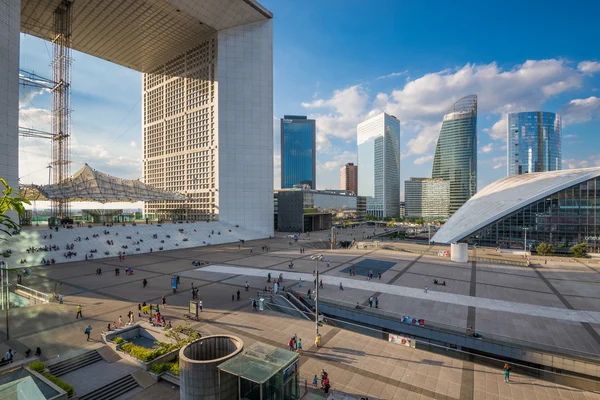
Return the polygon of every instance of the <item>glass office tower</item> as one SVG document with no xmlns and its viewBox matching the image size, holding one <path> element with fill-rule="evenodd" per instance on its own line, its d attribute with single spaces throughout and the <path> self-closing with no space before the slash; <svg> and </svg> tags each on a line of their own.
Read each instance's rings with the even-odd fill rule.
<svg viewBox="0 0 600 400">
<path fill-rule="evenodd" d="M 520 112 L 508 114 L 507 151 L 507 170 L 508 176 L 539 172 L 557 171 L 561 169 L 562 156 L 561 151 L 561 116 L 551 112 Z"/>
<path fill-rule="evenodd" d="M 397 217 L 400 213 L 399 207 L 400 201 L 400 121 L 395 117 L 384 112 L 361 123 L 357 127 L 358 161 L 358 195 L 367 197 L 367 213 L 379 217 Z"/>
<path fill-rule="evenodd" d="M 311 188 L 316 189 L 316 135 L 315 120 L 309 119 L 305 116 L 284 115 L 284 117 L 281 121 L 281 189 L 292 188 L 296 185 L 307 185 Z"/>
<path fill-rule="evenodd" d="M 471 95 L 462 98 L 452 105 L 444 117 L 437 144 L 433 163 L 432 178 L 446 180 L 450 182 L 449 214 L 451 215 L 455 212 L 470 198 L 477 192 L 477 95 Z"/>
</svg>

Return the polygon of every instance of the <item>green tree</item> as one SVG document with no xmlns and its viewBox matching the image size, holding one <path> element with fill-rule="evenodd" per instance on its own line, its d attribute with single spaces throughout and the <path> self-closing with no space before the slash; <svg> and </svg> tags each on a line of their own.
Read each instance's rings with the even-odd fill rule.
<svg viewBox="0 0 600 400">
<path fill-rule="evenodd" d="M 583 258 L 587 256 L 587 244 L 585 243 L 580 243 L 570 247 L 570 251 L 573 255 L 574 257 L 579 258 Z"/>
<path fill-rule="evenodd" d="M 393 221 L 389 221 L 386 225 L 386 227 L 395 227 L 395 222 Z"/>
<path fill-rule="evenodd" d="M 536 246 L 536 250 L 539 255 L 545 256 L 549 255 L 554 252 L 554 248 L 552 244 L 547 244 L 543 242 Z"/>
<path fill-rule="evenodd" d="M 2 197 L 0 201 L 0 232 L 8 236 L 11 236 L 13 231 L 19 230 L 20 226 L 18 222 L 13 220 L 8 214 L 11 211 L 15 211 L 20 218 L 25 212 L 24 204 L 30 204 L 29 201 L 17 194 L 13 194 L 13 189 L 8 185 L 4 179 L 0 178 L 0 182 L 4 188 L 2 193 Z M 8 254 L 3 254 L 4 257 L 8 257 Z M 0 239 L 4 240 L 4 238 L 0 238 Z"/>
</svg>

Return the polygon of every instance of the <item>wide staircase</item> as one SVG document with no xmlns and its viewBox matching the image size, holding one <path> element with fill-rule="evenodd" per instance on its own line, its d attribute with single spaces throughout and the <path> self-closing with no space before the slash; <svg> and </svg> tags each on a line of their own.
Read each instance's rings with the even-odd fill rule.
<svg viewBox="0 0 600 400">
<path fill-rule="evenodd" d="M 264 238 L 265 235 L 219 221 L 209 222 L 148 224 L 126 225 L 118 224 L 108 227 L 98 225 L 55 230 L 39 228 L 26 228 L 20 235 L 15 235 L 0 243 L 0 250 L 12 252 L 13 267 L 23 268 L 39 265 L 45 260 L 54 259 L 56 263 L 60 263 L 83 260 L 87 257 L 93 259 L 115 257 L 122 251 L 127 255 L 138 254 L 228 243 L 236 243 L 240 240 L 254 240 Z M 27 249 L 32 247 L 40 248 L 58 246 L 60 250 L 28 253 Z M 65 257 L 67 243 L 74 245 L 71 252 L 78 254 Z M 28 260 L 25 264 L 19 264 L 22 259 Z"/>
<path fill-rule="evenodd" d="M 84 353 L 49 366 L 48 368 L 50 373 L 58 377 L 92 364 L 99 361 L 103 359 L 100 355 L 96 350 L 92 350 Z"/>
<path fill-rule="evenodd" d="M 131 374 L 125 376 L 99 388 L 78 398 L 81 400 L 111 400 L 117 398 L 139 386 L 138 384 Z"/>
</svg>

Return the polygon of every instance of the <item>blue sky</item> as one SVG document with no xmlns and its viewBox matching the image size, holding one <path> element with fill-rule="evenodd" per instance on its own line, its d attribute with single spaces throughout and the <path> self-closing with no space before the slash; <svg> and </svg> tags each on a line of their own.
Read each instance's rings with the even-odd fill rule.
<svg viewBox="0 0 600 400">
<path fill-rule="evenodd" d="M 403 181 L 412 176 L 430 176 L 431 162 L 442 116 L 455 100 L 470 93 L 479 95 L 478 144 L 479 150 L 478 177 L 480 189 L 506 174 L 505 116 L 508 112 L 528 110 L 554 111 L 563 114 L 563 169 L 600 165 L 600 55 L 598 48 L 600 32 L 595 28 L 600 7 L 596 2 L 505 1 L 497 8 L 473 1 L 454 2 L 375 1 L 367 3 L 361 0 L 314 1 L 262 0 L 262 4 L 274 13 L 274 117 L 275 165 L 279 164 L 278 118 L 286 114 L 305 114 L 316 118 L 318 135 L 318 188 L 339 188 L 339 166 L 356 160 L 355 125 L 376 112 L 385 111 L 396 115 L 402 122 L 401 154 L 401 176 Z M 121 177 L 136 178 L 141 176 L 141 144 L 140 73 L 75 52 L 73 67 L 73 126 L 75 142 L 73 147 L 74 171 L 87 159 L 97 168 Z M 40 141 L 28 140 L 22 150 L 20 174 L 23 182 L 48 180 L 43 157 L 50 157 Z M 49 76 L 49 44 L 22 34 L 21 67 Z M 41 129 L 48 121 L 49 96 L 22 91 L 21 124 Z M 279 186 L 279 170 L 276 166 L 274 183 Z"/>
</svg>

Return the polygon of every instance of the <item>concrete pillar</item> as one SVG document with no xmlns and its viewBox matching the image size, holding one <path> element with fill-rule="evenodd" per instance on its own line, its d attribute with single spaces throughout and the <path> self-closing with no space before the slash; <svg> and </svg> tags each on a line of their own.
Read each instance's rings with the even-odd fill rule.
<svg viewBox="0 0 600 400">
<path fill-rule="evenodd" d="M 19 103 L 19 58 L 20 36 L 20 0 L 1 0 L 0 5 L 0 177 L 4 178 L 11 187 L 18 188 L 18 137 Z"/>
</svg>

